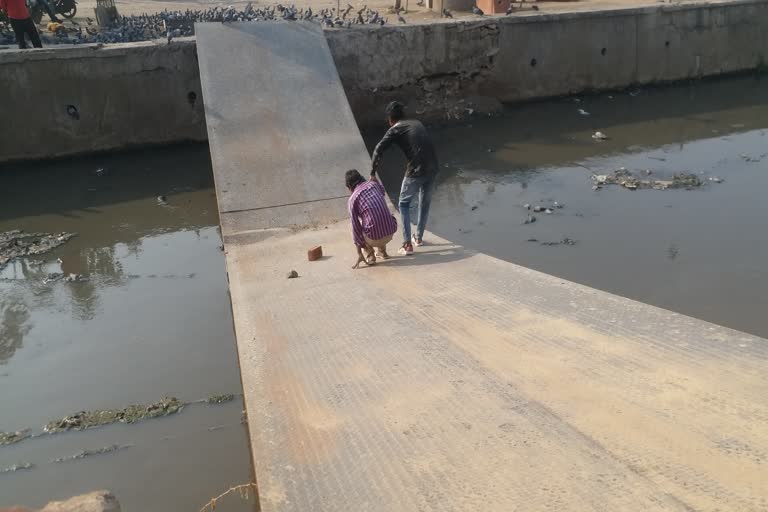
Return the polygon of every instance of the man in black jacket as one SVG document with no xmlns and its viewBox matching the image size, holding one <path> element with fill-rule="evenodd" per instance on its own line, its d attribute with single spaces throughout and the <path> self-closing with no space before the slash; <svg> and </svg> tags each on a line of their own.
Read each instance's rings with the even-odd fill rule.
<svg viewBox="0 0 768 512">
<path fill-rule="evenodd" d="M 396 101 L 388 104 L 385 111 L 390 128 L 375 148 L 372 157 L 373 162 L 371 175 L 375 176 L 384 153 L 393 143 L 399 146 L 408 160 L 399 198 L 399 209 L 402 219 L 404 245 L 399 250 L 400 254 L 408 255 L 413 253 L 413 246 L 423 246 L 423 236 L 428 217 L 435 181 L 439 168 L 435 150 L 428 132 L 420 121 L 413 119 L 405 119 L 404 106 Z M 410 211 L 411 202 L 417 194 L 419 198 L 419 207 L 416 232 L 411 236 Z"/>
</svg>

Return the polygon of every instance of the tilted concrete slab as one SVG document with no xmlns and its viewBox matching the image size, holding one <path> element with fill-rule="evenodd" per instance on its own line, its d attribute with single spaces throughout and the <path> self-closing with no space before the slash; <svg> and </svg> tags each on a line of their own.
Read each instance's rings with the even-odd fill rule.
<svg viewBox="0 0 768 512">
<path fill-rule="evenodd" d="M 208 133 L 220 212 L 225 213 L 249 213 L 222 220 L 226 233 L 234 230 L 239 218 L 250 227 L 277 227 L 288 224 L 306 224 L 336 220 L 344 215 L 346 202 L 343 172 L 357 167 L 364 175 L 370 166 L 370 161 L 345 95 L 332 57 L 321 28 L 316 23 L 203 23 L 196 25 L 197 46 Z M 262 211 L 280 206 L 283 210 L 276 216 Z M 315 211 L 301 206 L 313 202 L 323 203 Z"/>
<path fill-rule="evenodd" d="M 332 199 L 340 176 L 328 170 L 317 194 L 307 187 L 303 197 L 290 187 L 312 185 L 295 170 L 316 157 L 331 169 L 367 165 L 368 156 L 350 119 L 336 126 L 342 145 L 289 144 L 271 152 L 267 141 L 270 132 L 257 123 L 262 101 L 245 101 L 238 87 L 218 86 L 221 76 L 235 76 L 234 66 L 248 75 L 257 63 L 278 84 L 277 69 L 312 68 L 304 59 L 333 64 L 316 52 L 314 29 L 288 24 L 253 24 L 247 33 L 235 26 L 197 29 L 213 161 L 220 202 L 236 334 L 261 509 L 266 512 L 349 511 L 613 511 L 765 510 L 768 503 L 768 341 L 538 273 L 437 239 L 414 256 L 396 258 L 353 272 L 353 250 L 346 221 L 302 230 L 289 229 L 299 218 L 333 218 L 342 215 L 343 199 Z M 306 117 L 331 115 L 309 95 L 282 112 L 276 130 L 293 130 Z M 258 93 L 280 103 L 291 88 L 272 87 Z M 242 47 L 231 61 L 219 46 L 229 46 L 228 30 Z M 307 263 L 306 249 L 322 244 L 326 259 Z M 249 181 L 273 190 L 277 201 Z M 228 108 L 226 96 L 246 110 Z M 310 202 L 270 207 L 294 199 Z M 297 280 L 285 276 L 293 268 L 301 275 Z M 242 94 L 257 94 L 245 84 Z"/>
</svg>

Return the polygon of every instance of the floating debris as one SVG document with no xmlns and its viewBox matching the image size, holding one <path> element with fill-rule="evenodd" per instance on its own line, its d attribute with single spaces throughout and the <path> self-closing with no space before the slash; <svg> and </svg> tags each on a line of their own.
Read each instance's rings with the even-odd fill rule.
<svg viewBox="0 0 768 512">
<path fill-rule="evenodd" d="M 90 456 L 99 455 L 116 452 L 122 450 L 132 447 L 132 445 L 120 445 L 115 444 L 92 450 L 85 449 L 73 455 L 61 457 L 52 460 L 53 463 L 60 463 L 83 459 Z"/>
<path fill-rule="evenodd" d="M 68 233 L 64 232 L 56 233 L 25 233 L 19 229 L 0 233 L 0 271 L 11 261 L 17 258 L 40 255 L 49 252 L 65 243 L 77 235 L 74 233 Z"/>
<path fill-rule="evenodd" d="M 43 429 L 48 434 L 72 430 L 83 430 L 118 422 L 125 423 L 134 423 L 146 419 L 161 417 L 177 413 L 183 408 L 184 404 L 174 397 L 167 397 L 159 401 L 146 405 L 131 405 L 122 409 L 113 409 L 93 411 L 83 411 L 48 423 Z"/>
<path fill-rule="evenodd" d="M 709 177 L 708 180 L 713 182 L 716 183 L 722 183 L 724 180 L 722 178 L 715 176 L 711 176 L 713 177 Z"/>
<path fill-rule="evenodd" d="M 578 113 L 583 116 L 590 116 L 591 114 L 583 109 L 578 109 Z"/>
<path fill-rule="evenodd" d="M 0 474 L 5 473 L 10 473 L 20 471 L 31 470 L 36 466 L 31 463 L 21 463 L 21 462 L 5 468 L 0 469 Z"/>
<path fill-rule="evenodd" d="M 14 444 L 19 442 L 29 437 L 30 438 L 29 429 L 13 432 L 0 432 L 0 446 Z"/>
<path fill-rule="evenodd" d="M 206 402 L 210 404 L 220 404 L 225 403 L 231 401 L 235 398 L 235 395 L 230 393 L 231 394 L 221 394 L 213 395 L 206 399 Z"/>
<path fill-rule="evenodd" d="M 608 136 L 602 132 L 598 131 L 592 135 L 592 139 L 600 141 L 607 140 Z"/>
<path fill-rule="evenodd" d="M 592 179 L 595 184 L 592 189 L 596 190 L 600 188 L 604 185 L 618 185 L 630 190 L 645 189 L 665 190 L 671 188 L 683 188 L 690 189 L 700 187 L 703 183 L 699 177 L 694 174 L 688 173 L 680 173 L 674 174 L 671 180 L 649 179 L 643 179 L 622 167 L 608 175 L 592 175 Z M 647 176 L 651 175 L 652 171 L 647 170 L 643 173 Z"/>
<path fill-rule="evenodd" d="M 60 273 L 49 273 L 43 281 L 43 284 L 48 284 L 60 281 L 71 282 L 79 282 L 86 281 L 89 279 L 81 274 L 77 274 L 71 273 L 67 275 Z"/>
<path fill-rule="evenodd" d="M 571 246 L 576 245 L 577 241 L 567 237 L 565 237 L 559 241 L 549 242 L 540 242 L 540 245 L 545 246 L 549 246 L 566 245 Z"/>
<path fill-rule="evenodd" d="M 530 224 L 535 222 L 536 221 L 536 217 L 532 215 L 529 214 L 525 220 L 523 224 Z"/>
</svg>

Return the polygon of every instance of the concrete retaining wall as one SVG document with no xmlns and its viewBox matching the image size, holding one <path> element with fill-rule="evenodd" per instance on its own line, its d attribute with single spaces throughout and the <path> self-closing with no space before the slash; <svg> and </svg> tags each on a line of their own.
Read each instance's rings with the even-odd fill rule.
<svg viewBox="0 0 768 512">
<path fill-rule="evenodd" d="M 391 99 L 407 100 L 413 111 L 426 118 L 459 117 L 467 104 L 459 101 L 465 98 L 483 98 L 509 102 L 662 81 L 668 81 L 755 69 L 768 61 L 768 0 L 742 1 L 558 14 L 537 14 L 422 25 L 326 31 L 326 35 L 352 108 L 360 125 L 381 121 L 382 104 Z M 6 115 L 0 145 L 0 161 L 58 156 L 144 144 L 157 144 L 206 138 L 194 39 L 171 43 L 142 43 L 97 47 L 61 48 L 30 52 L 0 52 L 0 112 Z M 77 106 L 80 120 L 67 115 L 67 105 Z"/>
<path fill-rule="evenodd" d="M 0 138 L 0 161 L 18 159 L 42 158 L 150 144 L 162 144 L 185 140 L 205 140 L 206 132 L 194 40 L 177 44 L 160 46 L 151 42 L 102 46 L 95 45 L 28 51 L 0 52 L 0 112 L 2 116 L 2 134 Z M 76 107 L 78 115 L 74 118 L 68 114 L 68 105 Z"/>
</svg>

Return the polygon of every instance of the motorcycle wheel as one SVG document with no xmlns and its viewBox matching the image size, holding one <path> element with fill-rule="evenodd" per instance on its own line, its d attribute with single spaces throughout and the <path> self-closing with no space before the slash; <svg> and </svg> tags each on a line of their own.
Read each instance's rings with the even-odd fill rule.
<svg viewBox="0 0 768 512">
<path fill-rule="evenodd" d="M 76 15 L 77 11 L 77 7 L 76 3 L 72 2 L 72 4 L 71 9 L 65 12 L 60 12 L 65 18 L 70 19 L 74 17 Z"/>
</svg>

